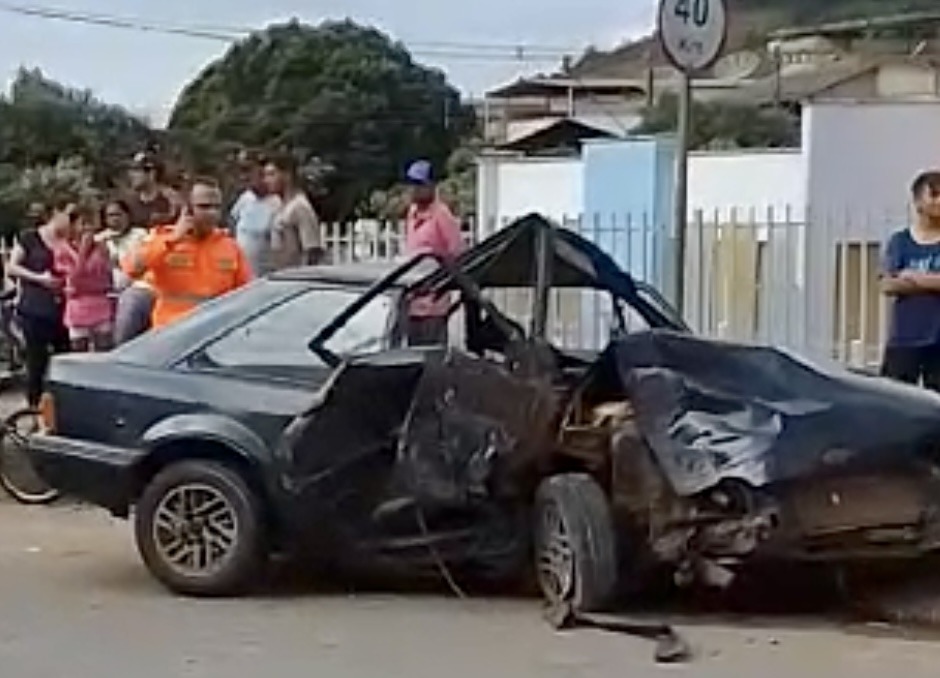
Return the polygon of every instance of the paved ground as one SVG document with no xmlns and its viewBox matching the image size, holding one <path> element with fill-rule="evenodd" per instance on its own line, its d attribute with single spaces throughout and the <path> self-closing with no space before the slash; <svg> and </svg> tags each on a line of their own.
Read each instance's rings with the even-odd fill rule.
<svg viewBox="0 0 940 678">
<path fill-rule="evenodd" d="M 651 663 L 651 645 L 641 640 L 589 630 L 557 635 L 541 621 L 535 602 L 380 594 L 340 595 L 304 590 L 232 601 L 193 601 L 171 597 L 151 581 L 138 562 L 127 526 L 93 510 L 65 506 L 31 509 L 0 501 L 0 600 L 0 674 L 18 678 L 99 678 L 104 675 L 132 675 L 142 678 L 297 676 L 447 678 L 490 676 L 576 676 L 580 678 L 659 675 L 665 670 Z M 940 641 L 906 639 L 869 628 L 844 629 L 817 621 L 781 619 L 758 621 L 739 619 L 677 621 L 699 655 L 686 669 L 699 678 L 759 675 L 763 678 L 836 675 L 869 676 L 903 675 L 907 678 L 935 676 L 940 662 Z"/>
<path fill-rule="evenodd" d="M 487 676 L 536 677 L 655 676 L 666 670 L 691 671 L 696 677 L 789 678 L 797 671 L 808 677 L 847 674 L 856 677 L 898 675 L 910 678 L 935 677 L 940 660 L 940 637 L 902 635 L 894 630 L 867 626 L 847 627 L 817 619 L 723 617 L 670 619 L 696 650 L 696 658 L 684 668 L 665 669 L 652 663 L 652 645 L 643 640 L 596 631 L 553 632 L 541 619 L 537 602 L 368 593 L 349 595 L 319 592 L 313 587 L 280 586 L 274 593 L 242 600 L 198 601 L 175 598 L 158 587 L 145 572 L 132 545 L 130 526 L 96 510 L 65 505 L 43 508 L 25 508 L 0 497 L 0 675 L 18 678 L 99 678 L 105 675 L 133 675 L 139 678 L 275 678 L 326 676 L 338 678 L 457 678 Z M 0 395 L 0 413 L 20 405 L 21 397 Z"/>
</svg>

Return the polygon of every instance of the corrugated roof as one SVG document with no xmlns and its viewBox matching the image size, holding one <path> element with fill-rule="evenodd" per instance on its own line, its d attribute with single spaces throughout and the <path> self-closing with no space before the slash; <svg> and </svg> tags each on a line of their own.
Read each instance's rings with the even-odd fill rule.
<svg viewBox="0 0 940 678">
<path fill-rule="evenodd" d="M 489 98 L 502 98 L 528 96 L 540 96 L 556 94 L 560 91 L 571 90 L 615 93 L 625 91 L 633 90 L 639 95 L 645 94 L 646 80 L 625 78 L 576 78 L 560 75 L 558 76 L 538 76 L 531 78 L 521 78 L 509 84 L 491 90 L 485 95 Z"/>
<path fill-rule="evenodd" d="M 612 138 L 616 136 L 608 131 L 572 118 L 565 118 L 547 124 L 520 137 L 498 146 L 497 150 L 531 153 L 548 150 L 565 149 L 575 150 L 579 148 L 584 139 L 605 138 Z"/>
</svg>

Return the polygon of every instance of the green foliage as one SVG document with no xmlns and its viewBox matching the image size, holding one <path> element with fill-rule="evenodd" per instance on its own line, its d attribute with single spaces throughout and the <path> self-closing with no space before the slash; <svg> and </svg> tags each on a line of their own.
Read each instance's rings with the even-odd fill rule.
<svg viewBox="0 0 940 678">
<path fill-rule="evenodd" d="M 102 103 L 89 92 L 66 87 L 46 78 L 37 70 L 20 69 L 7 96 L 0 98 L 0 231 L 7 235 L 20 228 L 25 206 L 34 201 L 47 203 L 65 191 L 88 199 L 109 186 L 131 155 L 157 138 L 145 123 L 121 108 Z"/>
<path fill-rule="evenodd" d="M 799 146 L 799 119 L 785 110 L 765 109 L 749 104 L 733 102 L 695 102 L 692 109 L 690 144 L 691 149 L 722 149 L 762 147 L 777 148 Z M 675 94 L 669 93 L 661 96 L 656 105 L 646 111 L 642 121 L 636 132 L 640 134 L 653 134 L 674 132 L 676 128 L 678 101 Z"/>
<path fill-rule="evenodd" d="M 461 104 L 457 91 L 449 85 L 441 72 L 416 65 L 407 50 L 378 31 L 347 22 L 328 22 L 315 27 L 294 22 L 270 27 L 233 46 L 223 58 L 206 68 L 183 92 L 171 116 L 170 131 L 174 134 L 184 133 L 214 146 L 229 142 L 271 150 L 290 149 L 303 161 L 311 160 L 334 169 L 324 179 L 329 198 L 321 207 L 327 216 L 349 216 L 360 210 L 373 190 L 393 185 L 409 161 L 422 156 L 441 166 L 474 123 L 472 111 Z"/>
<path fill-rule="evenodd" d="M 81 202 L 92 202 L 100 197 L 101 191 L 95 186 L 92 169 L 82 158 L 75 157 L 60 160 L 54 165 L 38 165 L 19 172 L 0 188 L 0 198 L 3 202 L 25 209 L 30 203 L 37 202 L 48 205 L 60 196 L 70 196 Z"/>
<path fill-rule="evenodd" d="M 79 157 L 93 164 L 96 182 L 106 183 L 133 152 L 152 140 L 154 136 L 147 124 L 121 108 L 100 102 L 89 91 L 72 89 L 45 78 L 40 71 L 21 69 L 12 84 L 9 95 L 0 100 L 0 163 L 21 167 L 36 165 L 53 165 L 62 158 Z"/>
</svg>

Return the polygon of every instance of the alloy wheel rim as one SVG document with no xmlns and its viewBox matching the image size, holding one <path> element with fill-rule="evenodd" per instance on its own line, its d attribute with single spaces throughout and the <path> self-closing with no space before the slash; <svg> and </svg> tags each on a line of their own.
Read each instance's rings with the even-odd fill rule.
<svg viewBox="0 0 940 678">
<path fill-rule="evenodd" d="M 176 486 L 167 492 L 156 507 L 152 527 L 153 542 L 161 559 L 179 574 L 190 577 L 204 577 L 213 575 L 223 568 L 233 556 L 237 548 L 239 522 L 236 510 L 227 497 L 215 487 L 202 483 L 187 483 Z"/>
<path fill-rule="evenodd" d="M 565 521 L 555 502 L 549 502 L 541 512 L 537 546 L 537 574 L 541 589 L 549 602 L 556 603 L 568 600 L 572 597 L 575 579 L 574 555 Z"/>
</svg>

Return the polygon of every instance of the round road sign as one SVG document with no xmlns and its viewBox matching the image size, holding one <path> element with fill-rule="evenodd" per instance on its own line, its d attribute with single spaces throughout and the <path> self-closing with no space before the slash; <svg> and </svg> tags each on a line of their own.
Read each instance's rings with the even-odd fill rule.
<svg viewBox="0 0 940 678">
<path fill-rule="evenodd" d="M 659 39 L 666 55 L 675 66 L 682 71 L 693 72 L 708 68 L 718 59 L 724 46 L 727 22 L 726 6 L 724 0 L 660 0 L 658 19 Z"/>
</svg>

